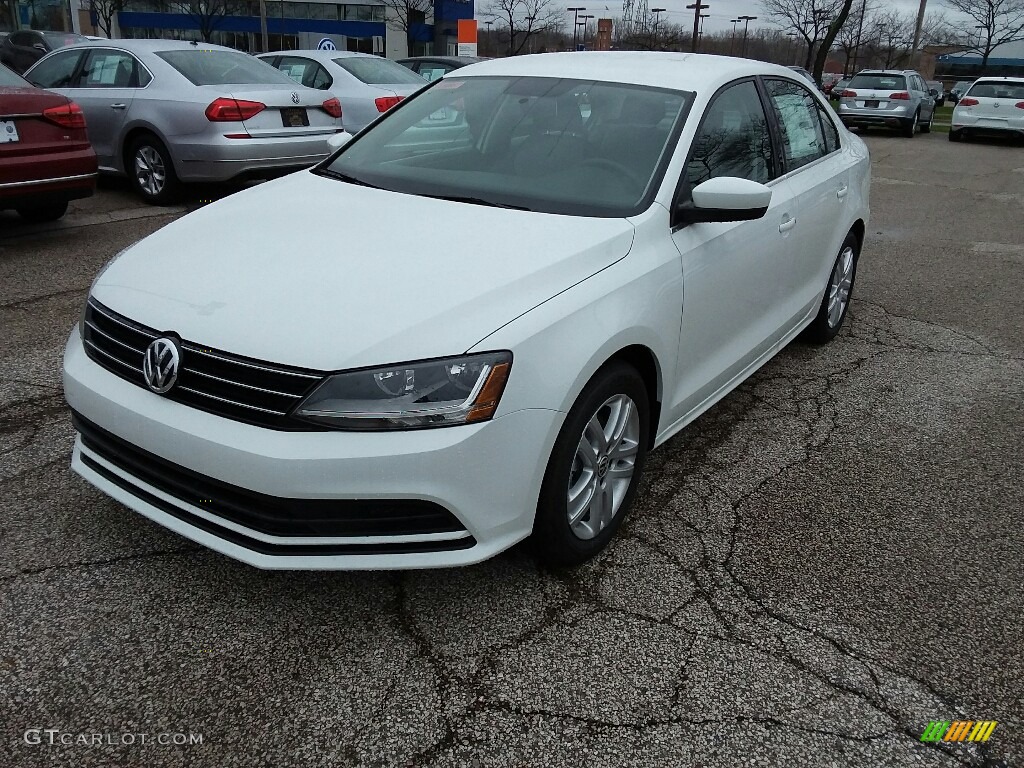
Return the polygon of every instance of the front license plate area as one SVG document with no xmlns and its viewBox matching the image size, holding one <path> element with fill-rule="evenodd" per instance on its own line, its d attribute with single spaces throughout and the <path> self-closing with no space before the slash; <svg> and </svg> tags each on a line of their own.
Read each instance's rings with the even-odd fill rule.
<svg viewBox="0 0 1024 768">
<path fill-rule="evenodd" d="M 864 103 L 867 108 L 876 108 L 880 105 L 878 100 L 869 100 Z"/>
<path fill-rule="evenodd" d="M 0 143 L 10 143 L 20 141 L 20 139 L 15 122 L 12 120 L 4 120 L 0 122 Z"/>
<path fill-rule="evenodd" d="M 308 116 L 305 108 L 285 108 L 281 110 L 282 119 L 284 127 L 305 127 L 309 126 Z"/>
</svg>

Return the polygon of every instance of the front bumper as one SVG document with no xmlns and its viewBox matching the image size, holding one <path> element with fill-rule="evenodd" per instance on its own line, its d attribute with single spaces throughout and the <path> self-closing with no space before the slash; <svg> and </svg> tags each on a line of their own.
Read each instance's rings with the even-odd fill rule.
<svg viewBox="0 0 1024 768">
<path fill-rule="evenodd" d="M 273 569 L 386 569 L 442 567 L 477 563 L 509 547 L 531 533 L 543 473 L 563 414 L 544 410 L 523 410 L 480 425 L 402 432 L 366 433 L 328 432 L 281 432 L 240 423 L 175 403 L 113 375 L 87 357 L 76 329 L 68 340 L 64 362 L 64 389 L 82 432 L 76 439 L 71 468 L 100 490 L 160 524 L 214 550 L 257 567 Z M 442 531 L 390 533 L 372 518 L 375 510 L 410 503 L 444 510 L 455 524 Z M 319 513 L 317 525 L 284 526 L 285 518 L 264 513 L 269 502 L 324 504 L 335 499 L 340 515 L 360 504 L 360 520 L 371 525 L 359 535 L 345 535 L 347 522 Z M 167 482 L 168 475 L 196 477 L 194 491 L 185 491 L 181 481 Z"/>
</svg>

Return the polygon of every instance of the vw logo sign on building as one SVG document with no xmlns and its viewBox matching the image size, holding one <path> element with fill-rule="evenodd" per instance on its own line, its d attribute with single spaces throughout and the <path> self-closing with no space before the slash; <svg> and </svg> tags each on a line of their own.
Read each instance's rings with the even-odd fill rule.
<svg viewBox="0 0 1024 768">
<path fill-rule="evenodd" d="M 328 38 L 322 38 L 319 42 L 317 46 L 317 50 L 337 50 L 336 45 L 332 39 Z"/>
<path fill-rule="evenodd" d="M 169 391 L 177 381 L 180 361 L 180 353 L 177 345 L 174 340 L 166 337 L 155 339 L 146 350 L 143 362 L 143 373 L 146 384 L 153 391 L 159 394 L 163 394 Z"/>
</svg>

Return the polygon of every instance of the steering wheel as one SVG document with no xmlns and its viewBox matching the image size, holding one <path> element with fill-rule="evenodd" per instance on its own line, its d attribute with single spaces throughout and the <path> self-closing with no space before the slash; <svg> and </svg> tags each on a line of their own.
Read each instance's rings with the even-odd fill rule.
<svg viewBox="0 0 1024 768">
<path fill-rule="evenodd" d="M 641 178 L 636 172 L 624 165 L 616 161 L 606 158 L 598 157 L 587 159 L 581 163 L 581 167 L 591 166 L 596 168 L 600 168 L 611 171 L 626 179 L 634 184 L 641 189 L 646 188 L 646 180 Z"/>
</svg>

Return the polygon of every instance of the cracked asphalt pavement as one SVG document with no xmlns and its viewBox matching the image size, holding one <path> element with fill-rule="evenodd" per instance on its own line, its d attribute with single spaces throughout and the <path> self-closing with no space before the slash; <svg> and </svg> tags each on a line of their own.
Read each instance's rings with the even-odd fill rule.
<svg viewBox="0 0 1024 768">
<path fill-rule="evenodd" d="M 116 182 L 78 205 L 59 228 L 29 228 L 0 213 L 0 763 L 4 766 L 831 766 L 1014 766 L 1024 759 L 1024 538 L 1020 529 L 1024 419 L 1024 291 L 1024 148 L 1000 144 L 950 144 L 942 134 L 904 138 L 868 134 L 873 164 L 873 211 L 847 328 L 826 348 L 792 345 L 714 409 L 651 456 L 644 486 L 620 536 L 600 558 L 576 570 L 554 573 L 539 569 L 525 545 L 472 569 L 400 573 L 264 573 L 196 547 L 100 494 L 68 470 L 73 434 L 60 389 L 60 353 L 95 271 L 116 251 L 182 213 L 138 206 Z M 202 734 L 202 744 L 28 744 L 27 729 L 60 729 L 62 734 Z M 998 720 L 987 744 L 921 743 L 929 720 Z"/>
</svg>

